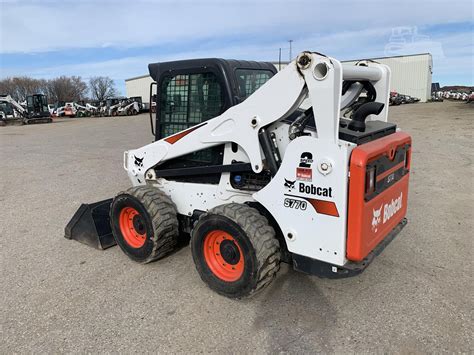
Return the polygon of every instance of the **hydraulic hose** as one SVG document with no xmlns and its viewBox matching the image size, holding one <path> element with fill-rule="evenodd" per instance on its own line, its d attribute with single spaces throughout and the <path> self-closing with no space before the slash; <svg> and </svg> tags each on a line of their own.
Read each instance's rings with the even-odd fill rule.
<svg viewBox="0 0 474 355">
<path fill-rule="evenodd" d="M 365 121 L 368 115 L 373 114 L 377 115 L 381 113 L 384 107 L 384 103 L 374 102 L 369 102 L 360 106 L 351 116 L 351 121 L 348 126 L 348 128 L 354 131 L 364 131 L 366 126 Z"/>
</svg>

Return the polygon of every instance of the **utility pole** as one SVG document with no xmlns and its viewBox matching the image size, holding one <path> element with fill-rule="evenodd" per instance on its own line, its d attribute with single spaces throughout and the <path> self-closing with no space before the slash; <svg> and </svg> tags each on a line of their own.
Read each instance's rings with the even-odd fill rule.
<svg viewBox="0 0 474 355">
<path fill-rule="evenodd" d="M 281 48 L 279 48 L 279 63 L 278 61 L 279 65 L 279 68 L 277 69 L 281 70 Z"/>
<path fill-rule="evenodd" d="M 289 45 L 289 60 L 291 63 L 292 57 L 292 44 L 293 40 L 291 38 L 289 41 L 288 39 Z"/>
</svg>

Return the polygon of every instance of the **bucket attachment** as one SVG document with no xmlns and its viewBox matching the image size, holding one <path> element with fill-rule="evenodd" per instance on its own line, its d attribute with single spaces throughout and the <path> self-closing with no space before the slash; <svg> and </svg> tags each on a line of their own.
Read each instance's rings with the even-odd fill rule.
<svg viewBox="0 0 474 355">
<path fill-rule="evenodd" d="M 90 204 L 82 204 L 67 225 L 65 229 L 65 238 L 75 240 L 100 250 L 103 250 L 115 245 L 116 243 L 114 239 L 110 223 L 109 211 L 113 198 Z"/>
</svg>

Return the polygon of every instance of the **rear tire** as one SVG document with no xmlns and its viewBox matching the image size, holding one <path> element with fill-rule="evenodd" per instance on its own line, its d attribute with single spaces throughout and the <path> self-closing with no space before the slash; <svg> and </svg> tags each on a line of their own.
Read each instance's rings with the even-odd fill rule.
<svg viewBox="0 0 474 355">
<path fill-rule="evenodd" d="M 270 226 L 266 218 L 255 209 L 243 204 L 232 203 L 213 208 L 208 213 L 202 214 L 192 232 L 191 243 L 191 248 L 195 266 L 202 280 L 213 290 L 220 294 L 230 298 L 242 298 L 251 296 L 268 285 L 275 277 L 280 265 L 280 252 L 279 243 L 276 238 L 274 229 Z"/>
<path fill-rule="evenodd" d="M 133 260 L 142 263 L 148 263 L 166 256 L 173 251 L 176 245 L 179 234 L 176 208 L 169 197 L 156 188 L 145 186 L 131 187 L 127 191 L 119 193 L 114 199 L 111 206 L 110 217 L 113 233 L 115 240 L 124 252 L 127 255 Z"/>
</svg>

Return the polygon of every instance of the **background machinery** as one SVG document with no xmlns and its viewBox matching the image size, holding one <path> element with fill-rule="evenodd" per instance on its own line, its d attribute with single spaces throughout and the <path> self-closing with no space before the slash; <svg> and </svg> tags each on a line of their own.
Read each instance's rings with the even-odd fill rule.
<svg viewBox="0 0 474 355">
<path fill-rule="evenodd" d="M 18 122 L 23 124 L 38 123 L 48 123 L 52 122 L 51 115 L 48 106 L 46 96 L 41 94 L 27 96 L 25 107 L 20 104 L 9 95 L 0 95 L 0 110 L 4 113 L 0 115 L 0 124 L 4 125 L 8 123 Z"/>
<path fill-rule="evenodd" d="M 115 97 L 117 98 L 110 98 L 106 99 L 101 108 L 100 111 L 101 116 L 115 116 L 117 110 L 120 106 L 120 104 L 124 98 L 120 97 Z"/>
<path fill-rule="evenodd" d="M 140 96 L 135 96 L 133 97 L 129 97 L 129 100 L 137 102 L 139 111 L 140 112 L 144 111 L 144 106 L 142 101 L 142 97 Z"/>
<path fill-rule="evenodd" d="M 48 101 L 46 95 L 40 94 L 33 95 L 27 96 L 26 103 L 27 110 L 28 114 L 28 118 L 27 118 L 25 123 L 40 122 L 50 123 L 52 120 L 49 111 L 48 105 Z"/>
<path fill-rule="evenodd" d="M 98 110 L 101 116 L 123 116 L 136 115 L 140 112 L 141 108 L 141 97 L 139 101 L 135 98 L 109 98 L 100 106 Z"/>
<path fill-rule="evenodd" d="M 74 102 L 73 105 L 76 113 L 74 114 L 78 117 L 89 117 L 98 115 L 98 108 L 89 103 L 83 103 L 85 102 L 78 103 Z"/>
<path fill-rule="evenodd" d="M 8 121 L 14 121 L 19 120 L 20 115 L 18 114 L 17 113 L 18 109 L 15 109 L 14 103 L 12 101 L 11 97 L 7 95 L 1 95 L 0 98 L 0 120 L 4 123 Z M 24 108 L 20 106 L 20 110 Z"/>
<path fill-rule="evenodd" d="M 132 260 L 145 263 L 164 257 L 174 250 L 181 235 L 189 234 L 192 254 L 197 271 L 204 282 L 216 292 L 231 298 L 247 297 L 267 286 L 275 276 L 281 262 L 290 263 L 296 270 L 323 277 L 336 278 L 352 276 L 362 272 L 405 226 L 412 138 L 387 121 L 390 90 L 390 71 L 388 67 L 374 62 L 363 62 L 346 67 L 335 59 L 317 53 L 303 52 L 278 74 L 273 64 L 219 59 L 202 59 L 150 64 L 149 70 L 158 88 L 155 119 L 150 115 L 155 142 L 124 153 L 124 167 L 133 186 L 112 199 L 81 206 L 67 226 L 65 236 L 102 249 L 117 243 Z"/>
<path fill-rule="evenodd" d="M 140 110 L 140 104 L 132 98 L 128 99 L 125 99 L 120 102 L 120 104 L 113 113 L 118 116 L 122 116 L 127 115 L 125 116 L 135 115 L 139 114 Z"/>
<path fill-rule="evenodd" d="M 76 117 L 77 110 L 74 102 L 66 102 L 63 109 L 63 116 L 66 117 L 72 118 Z"/>
</svg>

